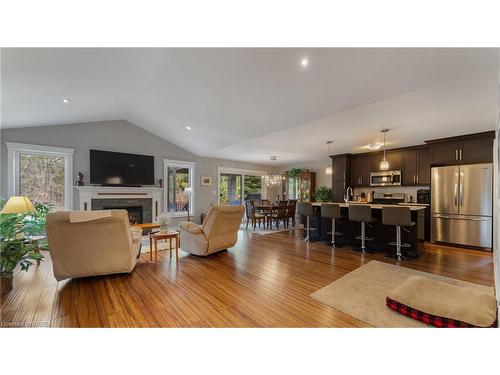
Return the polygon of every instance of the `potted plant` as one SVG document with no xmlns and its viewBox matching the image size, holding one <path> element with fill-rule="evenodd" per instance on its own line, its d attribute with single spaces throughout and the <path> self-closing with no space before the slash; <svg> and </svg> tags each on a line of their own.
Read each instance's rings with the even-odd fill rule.
<svg viewBox="0 0 500 375">
<path fill-rule="evenodd" d="M 318 202 L 328 202 L 332 200 L 332 189 L 325 186 L 322 186 L 317 189 L 313 195 L 314 200 Z"/>
<path fill-rule="evenodd" d="M 2 213 L 0 216 L 0 287 L 1 295 L 12 290 L 13 284 L 13 273 L 17 265 L 21 266 L 21 270 L 27 271 L 32 264 L 32 260 L 36 261 L 43 259 L 43 255 L 35 251 L 37 246 L 25 241 L 25 230 L 24 221 L 30 215 L 10 213 Z M 3 199 L 0 203 L 1 208 L 4 204 Z M 29 214 L 36 215 L 36 211 Z M 34 226 L 32 229 L 35 230 Z"/>
<path fill-rule="evenodd" d="M 302 169 L 300 168 L 292 168 L 287 171 L 288 177 L 293 177 L 291 178 L 298 176 L 302 171 Z"/>
</svg>

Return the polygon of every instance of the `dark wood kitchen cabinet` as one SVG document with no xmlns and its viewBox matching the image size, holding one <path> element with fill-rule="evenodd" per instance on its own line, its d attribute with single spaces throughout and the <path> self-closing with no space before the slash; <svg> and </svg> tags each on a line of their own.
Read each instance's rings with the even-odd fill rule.
<svg viewBox="0 0 500 375">
<path fill-rule="evenodd" d="M 412 149 L 408 150 L 403 150 L 403 164 L 404 166 L 402 172 L 402 184 L 406 186 L 416 185 L 417 163 L 417 149 Z"/>
<path fill-rule="evenodd" d="M 493 147 L 494 131 L 488 132 L 436 140 L 426 142 L 431 145 L 432 155 L 432 164 L 437 165 L 478 163 L 483 162 L 487 163 L 493 161 Z"/>
<path fill-rule="evenodd" d="M 430 147 L 425 147 L 417 149 L 417 174 L 416 179 L 418 185 L 430 185 L 431 181 L 431 151 Z"/>
<path fill-rule="evenodd" d="M 333 202 L 343 202 L 344 200 L 345 191 L 350 181 L 350 168 L 351 154 L 343 154 L 339 155 L 332 156 L 332 184 Z"/>
<path fill-rule="evenodd" d="M 350 187 L 366 186 L 370 186 L 370 177 L 372 161 L 372 154 L 357 154 L 351 156 L 350 175 Z"/>
<path fill-rule="evenodd" d="M 389 170 L 401 170 L 403 165 L 403 155 L 402 151 L 398 150 L 390 150 L 386 152 L 387 158 L 388 163 L 389 161 Z M 371 172 L 381 171 L 380 167 L 380 163 L 383 159 L 383 152 L 378 152 L 373 154 L 372 155 L 371 168 Z"/>
<path fill-rule="evenodd" d="M 403 150 L 402 153 L 403 158 L 402 179 L 402 184 L 406 186 L 425 185 L 430 185 L 430 162 L 431 156 L 429 147 L 424 147 L 422 148 L 418 148 Z"/>
<path fill-rule="evenodd" d="M 460 162 L 465 163 L 493 162 L 493 138 L 489 137 L 489 138 L 484 137 L 484 138 L 471 139 L 461 142 L 460 157 Z"/>
</svg>

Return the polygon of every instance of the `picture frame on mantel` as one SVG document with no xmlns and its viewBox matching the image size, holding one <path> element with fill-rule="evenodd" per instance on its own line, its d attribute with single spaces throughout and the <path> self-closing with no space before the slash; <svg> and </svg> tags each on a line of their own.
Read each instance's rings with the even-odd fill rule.
<svg viewBox="0 0 500 375">
<path fill-rule="evenodd" d="M 209 176 L 201 176 L 201 186 L 211 186 L 212 184 L 212 178 Z"/>
</svg>

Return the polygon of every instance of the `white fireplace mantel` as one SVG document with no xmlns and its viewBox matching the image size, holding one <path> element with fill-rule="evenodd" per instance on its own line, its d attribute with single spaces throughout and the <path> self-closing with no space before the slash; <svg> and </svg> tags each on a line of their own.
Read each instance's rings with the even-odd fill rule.
<svg viewBox="0 0 500 375">
<path fill-rule="evenodd" d="M 143 198 L 148 199 L 148 198 L 152 199 L 153 214 L 156 218 L 162 211 L 161 196 L 162 198 L 163 189 L 154 187 L 118 187 L 96 186 L 75 186 L 77 201 L 76 205 L 79 209 L 84 211 L 91 210 L 91 203 L 92 199 L 139 199 Z"/>
</svg>

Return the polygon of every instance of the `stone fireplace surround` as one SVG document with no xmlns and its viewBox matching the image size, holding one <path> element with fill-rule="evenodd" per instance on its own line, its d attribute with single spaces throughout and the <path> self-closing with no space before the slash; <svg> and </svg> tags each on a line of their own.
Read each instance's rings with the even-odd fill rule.
<svg viewBox="0 0 500 375">
<path fill-rule="evenodd" d="M 75 186 L 76 208 L 82 210 L 99 210 L 104 208 L 113 207 L 121 208 L 130 207 L 142 207 L 143 223 L 149 223 L 162 212 L 161 200 L 163 189 L 152 187 L 120 187 L 86 186 Z"/>
</svg>

